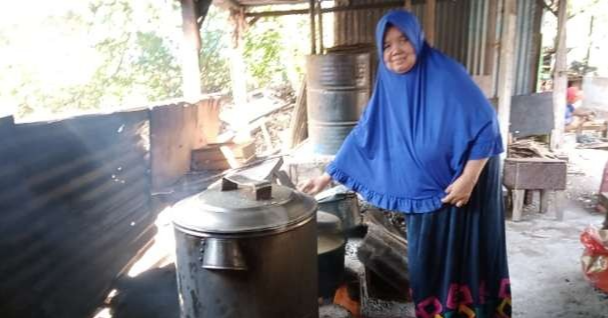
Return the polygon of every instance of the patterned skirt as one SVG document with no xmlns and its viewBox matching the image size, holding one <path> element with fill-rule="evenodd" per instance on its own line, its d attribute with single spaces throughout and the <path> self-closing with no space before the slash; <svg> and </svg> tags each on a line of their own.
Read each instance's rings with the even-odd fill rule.
<svg viewBox="0 0 608 318">
<path fill-rule="evenodd" d="M 501 193 L 500 170 L 500 162 L 498 156 L 489 160 L 467 205 L 461 208 L 446 205 L 440 209 L 430 213 L 406 214 L 411 287 L 412 297 L 416 306 L 416 318 L 454 318 L 458 317 L 495 318 L 511 317 L 511 299 L 505 239 L 504 207 Z"/>
</svg>

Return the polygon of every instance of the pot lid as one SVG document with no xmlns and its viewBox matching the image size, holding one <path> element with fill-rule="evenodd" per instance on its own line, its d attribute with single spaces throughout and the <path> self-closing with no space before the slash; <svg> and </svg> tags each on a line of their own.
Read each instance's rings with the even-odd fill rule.
<svg viewBox="0 0 608 318">
<path fill-rule="evenodd" d="M 253 180 L 239 175 L 233 175 L 222 179 L 221 186 L 211 188 L 201 193 L 185 199 L 179 202 L 173 207 L 172 216 L 176 228 L 194 235 L 199 234 L 231 234 L 281 230 L 286 230 L 304 221 L 313 217 L 317 207 L 315 200 L 309 196 L 291 189 L 264 181 Z"/>
<path fill-rule="evenodd" d="M 329 202 L 338 200 L 342 200 L 346 198 L 352 197 L 356 197 L 356 193 L 352 191 L 344 185 L 339 185 L 321 192 L 315 195 L 315 199 L 320 203 Z"/>
</svg>

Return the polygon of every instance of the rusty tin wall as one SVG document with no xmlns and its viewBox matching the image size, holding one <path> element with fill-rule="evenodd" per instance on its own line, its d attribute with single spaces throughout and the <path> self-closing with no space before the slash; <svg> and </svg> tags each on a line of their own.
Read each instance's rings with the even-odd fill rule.
<svg viewBox="0 0 608 318">
<path fill-rule="evenodd" d="M 436 7 L 435 42 L 434 46 L 463 64 L 473 77 L 488 77 L 484 81 L 491 82 L 496 79 L 499 58 L 498 53 L 500 38 L 500 12 L 503 0 L 437 0 Z M 534 92 L 536 76 L 540 51 L 539 41 L 540 33 L 540 21 L 542 10 L 534 0 L 524 0 L 518 1 L 516 67 L 514 94 L 528 94 Z M 337 46 L 375 43 L 374 38 L 375 27 L 377 22 L 389 9 L 372 9 L 355 11 L 335 13 L 334 40 Z M 413 1 L 413 7 L 412 11 L 418 18 L 424 26 L 425 5 L 424 1 Z M 338 1 L 336 5 L 383 3 L 383 0 Z M 494 87 L 489 83 L 488 91 L 491 97 L 495 94 Z M 394 6 L 398 8 L 403 6 Z"/>
<path fill-rule="evenodd" d="M 15 125 L 11 117 L 0 119 L 0 212 L 2 216 L 0 229 L 0 317 L 87 317 L 100 304 L 116 276 L 153 236 L 153 213 L 150 202 L 148 110 L 143 111 L 75 118 L 56 122 Z"/>
</svg>

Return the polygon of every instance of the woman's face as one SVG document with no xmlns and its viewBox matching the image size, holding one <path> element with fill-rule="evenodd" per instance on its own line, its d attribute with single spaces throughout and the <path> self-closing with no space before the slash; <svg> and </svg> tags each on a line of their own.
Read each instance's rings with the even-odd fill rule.
<svg viewBox="0 0 608 318">
<path fill-rule="evenodd" d="M 388 69 L 396 73 L 402 74 L 407 72 L 416 64 L 416 56 L 414 48 L 408 39 L 396 27 L 390 26 L 384 36 L 383 49 L 383 59 Z"/>
</svg>

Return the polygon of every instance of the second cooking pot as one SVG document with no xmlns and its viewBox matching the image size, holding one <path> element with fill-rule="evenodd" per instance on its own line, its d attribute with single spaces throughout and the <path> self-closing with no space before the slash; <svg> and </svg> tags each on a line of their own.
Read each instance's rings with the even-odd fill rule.
<svg viewBox="0 0 608 318">
<path fill-rule="evenodd" d="M 319 296 L 325 298 L 333 298 L 334 294 L 344 278 L 345 258 L 345 249 L 346 241 L 341 226 L 341 222 L 338 217 L 331 214 L 319 211 L 317 215 L 318 238 L 317 242 L 319 281 Z"/>
</svg>

